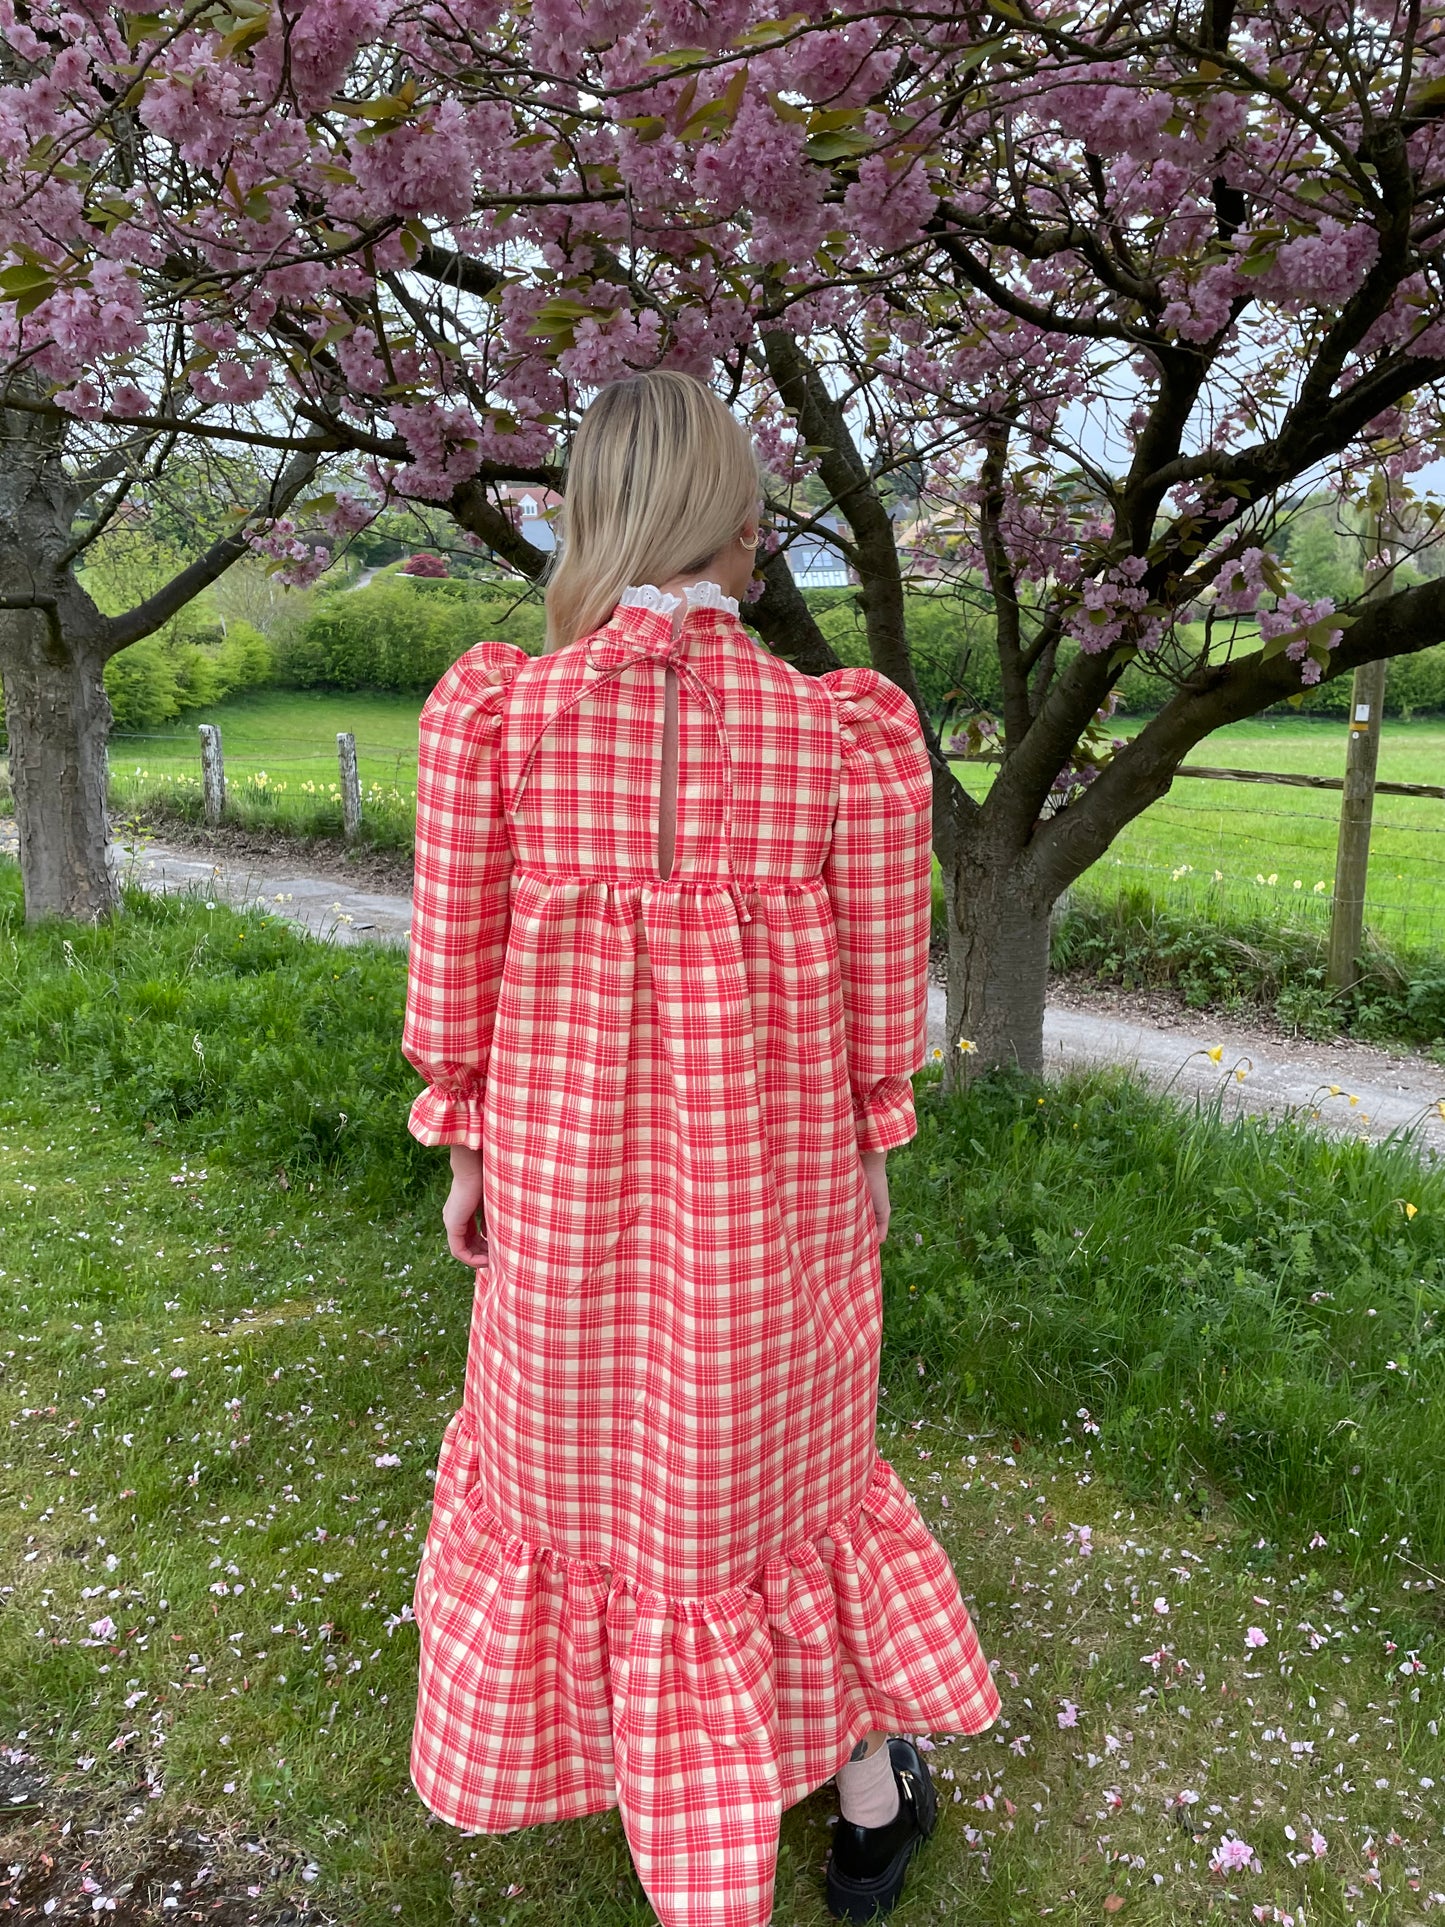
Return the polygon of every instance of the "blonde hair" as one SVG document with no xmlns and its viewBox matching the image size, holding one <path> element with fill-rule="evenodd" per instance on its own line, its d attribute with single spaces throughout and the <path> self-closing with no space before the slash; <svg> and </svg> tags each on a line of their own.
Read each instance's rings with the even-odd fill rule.
<svg viewBox="0 0 1445 1927">
<path fill-rule="evenodd" d="M 723 402 L 699 381 L 678 372 L 656 370 L 622 379 L 604 388 L 584 414 L 568 461 L 565 499 L 558 518 L 559 553 L 546 587 L 547 651 L 562 648 L 606 623 L 627 586 L 661 583 L 700 568 L 735 538 L 761 501 L 761 472 L 750 437 Z"/>
</svg>

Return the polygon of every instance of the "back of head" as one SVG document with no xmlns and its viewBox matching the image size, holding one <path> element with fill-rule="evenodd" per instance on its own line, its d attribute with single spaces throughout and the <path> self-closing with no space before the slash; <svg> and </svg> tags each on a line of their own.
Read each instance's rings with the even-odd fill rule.
<svg viewBox="0 0 1445 1927">
<path fill-rule="evenodd" d="M 625 378 L 604 388 L 583 416 L 568 462 L 565 500 L 559 517 L 560 553 L 546 589 L 547 650 L 562 648 L 606 623 L 627 586 L 661 583 L 699 570 L 733 540 L 757 508 L 761 491 L 758 462 L 748 434 L 717 396 L 689 375 L 660 370 Z"/>
</svg>

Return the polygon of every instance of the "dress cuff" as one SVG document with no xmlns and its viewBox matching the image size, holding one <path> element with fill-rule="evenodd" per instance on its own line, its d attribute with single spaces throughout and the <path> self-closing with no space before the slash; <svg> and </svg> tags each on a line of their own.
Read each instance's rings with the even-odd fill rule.
<svg viewBox="0 0 1445 1927">
<path fill-rule="evenodd" d="M 908 1075 L 881 1080 L 855 1108 L 859 1151 L 887 1151 L 898 1147 L 912 1139 L 917 1131 L 912 1082 Z"/>
<path fill-rule="evenodd" d="M 418 1095 L 411 1106 L 408 1122 L 409 1132 L 421 1143 L 428 1146 L 461 1145 L 478 1150 L 482 1149 L 483 1092 L 479 1089 L 464 1096 L 451 1094 L 432 1085 Z"/>
</svg>

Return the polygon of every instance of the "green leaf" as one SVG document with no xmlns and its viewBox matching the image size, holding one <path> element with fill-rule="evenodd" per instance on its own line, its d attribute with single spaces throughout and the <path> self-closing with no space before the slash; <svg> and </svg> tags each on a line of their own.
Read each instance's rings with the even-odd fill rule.
<svg viewBox="0 0 1445 1927">
<path fill-rule="evenodd" d="M 724 93 L 693 111 L 679 129 L 679 139 L 688 140 L 713 127 L 730 126 L 735 119 L 747 85 L 748 70 L 742 66 L 732 76 Z"/>
<path fill-rule="evenodd" d="M 871 138 L 865 134 L 840 131 L 814 136 L 805 143 L 805 151 L 811 159 L 825 163 L 852 157 L 870 150 L 874 144 Z"/>
<path fill-rule="evenodd" d="M 809 113 L 807 109 L 793 104 L 784 99 L 781 93 L 773 92 L 766 97 L 777 119 L 782 122 L 793 124 L 803 124 L 809 121 Z"/>
<path fill-rule="evenodd" d="M 661 137 L 667 131 L 667 123 L 662 117 L 655 115 L 642 115 L 623 118 L 614 124 L 633 130 L 642 142 L 651 142 Z"/>
<path fill-rule="evenodd" d="M 17 319 L 22 319 L 43 304 L 55 291 L 54 285 L 46 285 L 21 294 L 14 302 L 14 310 Z"/>
<path fill-rule="evenodd" d="M 1237 264 L 1236 272 L 1244 276 L 1255 277 L 1262 276 L 1275 266 L 1277 257 L 1277 250 L 1269 249 L 1248 256 Z"/>
<path fill-rule="evenodd" d="M 763 21 L 743 31 L 732 43 L 736 48 L 753 51 L 773 45 L 807 23 L 809 16 L 801 11 L 779 19 Z"/>
<path fill-rule="evenodd" d="M 223 61 L 232 59 L 264 36 L 267 29 L 266 21 L 248 21 L 223 37 L 218 46 L 218 54 Z"/>
<path fill-rule="evenodd" d="M 12 266 L 0 271 L 0 290 L 7 300 L 38 285 L 55 286 L 55 272 L 53 268 L 37 261 Z"/>
<path fill-rule="evenodd" d="M 166 22 L 162 16 L 155 14 L 130 14 L 125 17 L 124 29 L 127 46 L 133 51 L 146 39 L 157 36 L 166 30 Z"/>
</svg>

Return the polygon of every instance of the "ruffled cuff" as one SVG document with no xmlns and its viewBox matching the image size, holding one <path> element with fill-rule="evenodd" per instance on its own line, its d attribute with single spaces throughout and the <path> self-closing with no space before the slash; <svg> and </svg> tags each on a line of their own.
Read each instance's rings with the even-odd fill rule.
<svg viewBox="0 0 1445 1927">
<path fill-rule="evenodd" d="M 408 1129 L 417 1140 L 426 1146 L 462 1145 L 479 1151 L 482 1147 L 484 1091 L 480 1083 L 467 1090 L 446 1088 L 434 1083 L 417 1096 L 409 1110 Z"/>
<path fill-rule="evenodd" d="M 911 1077 L 898 1076 L 880 1080 L 861 1102 L 854 1105 L 859 1151 L 886 1151 L 900 1146 L 916 1136 L 917 1126 Z"/>
</svg>

